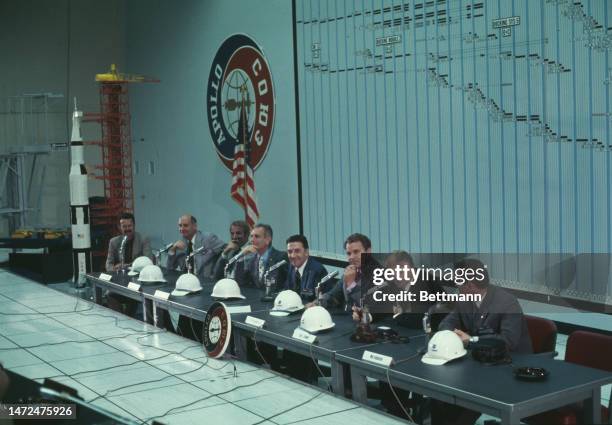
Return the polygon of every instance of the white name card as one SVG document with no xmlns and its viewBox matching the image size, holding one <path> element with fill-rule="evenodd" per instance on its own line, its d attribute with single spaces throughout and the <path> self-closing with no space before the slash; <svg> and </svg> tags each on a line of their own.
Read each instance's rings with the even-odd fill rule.
<svg viewBox="0 0 612 425">
<path fill-rule="evenodd" d="M 245 323 L 253 326 L 257 328 L 262 328 L 264 325 L 265 324 L 265 320 L 261 319 L 251 316 L 247 316 L 245 322 Z"/>
<path fill-rule="evenodd" d="M 299 328 L 296 328 L 292 336 L 294 338 L 311 344 L 315 342 L 316 340 L 316 336 Z"/>
<path fill-rule="evenodd" d="M 228 312 L 237 314 L 240 313 L 250 313 L 251 311 L 251 306 L 249 305 L 245 305 L 247 306 L 228 306 L 227 309 Z"/>
<path fill-rule="evenodd" d="M 365 350 L 363 354 L 362 359 L 363 360 L 374 363 L 384 366 L 388 367 L 394 362 L 392 357 L 379 354 Z"/>
<path fill-rule="evenodd" d="M 164 300 L 168 300 L 170 295 L 170 293 L 159 290 L 156 290 L 153 296 L 156 298 Z"/>
<path fill-rule="evenodd" d="M 133 282 L 130 282 L 127 287 L 128 289 L 133 291 L 138 292 L 140 291 L 141 285 Z"/>
<path fill-rule="evenodd" d="M 100 273 L 99 278 L 100 280 L 107 281 L 111 281 L 112 277 L 113 276 L 108 274 L 102 273 Z"/>
</svg>

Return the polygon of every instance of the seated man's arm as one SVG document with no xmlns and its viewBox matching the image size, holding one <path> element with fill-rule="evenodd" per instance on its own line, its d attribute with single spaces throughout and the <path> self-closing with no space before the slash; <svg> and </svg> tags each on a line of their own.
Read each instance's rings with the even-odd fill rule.
<svg viewBox="0 0 612 425">
<path fill-rule="evenodd" d="M 204 238 L 202 242 L 204 248 L 204 252 L 195 255 L 200 258 L 196 262 L 196 274 L 208 278 L 213 278 L 214 267 L 217 259 L 224 247 L 225 243 L 212 233 L 207 234 L 204 234 Z"/>
<path fill-rule="evenodd" d="M 514 298 L 509 300 L 503 310 L 502 317 L 501 317 L 499 334 L 495 334 L 494 336 L 503 340 L 510 351 L 515 351 L 517 348 L 521 340 L 523 328 L 523 318 L 524 318 L 522 310 L 517 300 Z"/>
<path fill-rule="evenodd" d="M 441 322 L 438 329 L 441 330 L 449 330 L 453 331 L 456 329 L 461 329 L 461 323 L 460 314 L 456 308 L 451 312 L 447 314 L 447 315 Z"/>
<path fill-rule="evenodd" d="M 217 259 L 213 268 L 213 278 L 216 280 L 222 279 L 224 277 L 225 267 L 228 262 L 228 260 L 222 253 Z"/>
<path fill-rule="evenodd" d="M 343 279 L 339 279 L 333 287 L 327 292 L 322 295 L 321 302 L 322 306 L 326 308 L 341 307 L 344 305 L 345 301 L 343 288 L 344 284 Z"/>
<path fill-rule="evenodd" d="M 179 265 L 181 262 L 180 260 L 185 257 L 185 253 L 183 252 L 178 252 L 174 251 L 174 252 L 169 251 L 168 250 L 166 267 L 173 270 L 177 269 Z"/>
</svg>

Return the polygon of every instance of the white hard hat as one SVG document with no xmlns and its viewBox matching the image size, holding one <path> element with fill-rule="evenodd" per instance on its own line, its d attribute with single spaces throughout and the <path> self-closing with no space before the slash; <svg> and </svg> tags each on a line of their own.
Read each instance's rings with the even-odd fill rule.
<svg viewBox="0 0 612 425">
<path fill-rule="evenodd" d="M 162 271 L 160 267 L 156 265 L 146 265 L 141 271 L 138 280 L 141 282 L 166 282 L 166 280 L 164 279 Z"/>
<path fill-rule="evenodd" d="M 134 276 L 139 274 L 145 266 L 151 265 L 153 264 L 150 258 L 146 256 L 140 256 L 135 259 L 129 269 L 128 275 L 130 276 Z"/>
<path fill-rule="evenodd" d="M 280 292 L 277 296 L 274 301 L 274 305 L 270 314 L 274 316 L 287 316 L 292 313 L 302 310 L 304 307 L 301 298 L 295 291 L 291 290 L 285 290 Z"/>
<path fill-rule="evenodd" d="M 227 278 L 219 280 L 215 285 L 211 295 L 213 298 L 224 299 L 237 298 L 246 299 L 241 293 L 240 288 L 238 284 L 235 280 Z"/>
<path fill-rule="evenodd" d="M 202 290 L 200 282 L 197 276 L 193 274 L 189 273 L 185 273 L 178 278 L 176 282 L 175 288 L 170 295 L 177 296 L 182 296 Z"/>
<path fill-rule="evenodd" d="M 333 328 L 336 324 L 332 321 L 331 316 L 327 310 L 321 306 L 315 306 L 305 310 L 301 317 L 300 326 L 303 329 L 309 332 L 313 333 Z"/>
<path fill-rule="evenodd" d="M 467 352 L 460 337 L 452 331 L 448 330 L 443 330 L 437 332 L 429 341 L 427 353 L 422 358 L 422 362 L 433 365 L 442 365 L 454 359 L 464 356 Z"/>
</svg>

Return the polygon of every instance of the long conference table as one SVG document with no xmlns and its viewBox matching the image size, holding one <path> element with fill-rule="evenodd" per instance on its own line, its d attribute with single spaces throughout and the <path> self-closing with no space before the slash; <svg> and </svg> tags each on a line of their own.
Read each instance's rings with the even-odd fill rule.
<svg viewBox="0 0 612 425">
<path fill-rule="evenodd" d="M 422 331 L 392 324 L 394 330 L 407 339 L 407 343 L 397 343 L 386 341 L 367 343 L 354 342 L 350 338 L 356 327 L 348 313 L 331 311 L 335 326 L 332 330 L 317 335 L 316 342 L 310 343 L 292 336 L 299 323 L 300 314 L 283 317 L 270 316 L 269 311 L 273 303 L 261 302 L 262 291 L 254 288 L 242 288 L 245 300 L 225 302 L 232 313 L 232 331 L 235 353 L 241 359 L 246 359 L 246 342 L 251 338 L 331 364 L 331 387 L 336 394 L 343 396 L 350 385 L 353 400 L 367 404 L 366 377 L 390 382 L 393 386 L 498 417 L 503 424 L 517 424 L 524 418 L 575 402 L 584 402 L 585 423 L 601 423 L 601 386 L 612 383 L 612 373 L 573 364 L 538 355 L 514 355 L 512 365 L 484 366 L 468 356 L 440 366 L 422 364 L 421 355 L 426 350 L 426 342 Z M 208 281 L 200 293 L 179 297 L 156 296 L 156 291 L 170 293 L 178 276 L 177 272 L 165 271 L 166 283 L 152 286 L 142 286 L 138 292 L 127 289 L 130 278 L 123 274 L 114 274 L 111 280 L 100 279 L 98 273 L 87 276 L 98 301 L 102 290 L 118 293 L 143 303 L 143 311 L 152 310 L 155 317 L 159 309 L 174 311 L 197 320 L 203 320 L 207 310 L 214 301 L 210 295 L 213 285 Z M 543 367 L 550 373 L 546 380 L 535 382 L 520 381 L 514 377 L 513 369 L 520 366 Z M 392 359 L 391 367 L 377 360 L 373 358 Z M 250 323 L 260 323 L 265 320 L 263 328 Z"/>
</svg>

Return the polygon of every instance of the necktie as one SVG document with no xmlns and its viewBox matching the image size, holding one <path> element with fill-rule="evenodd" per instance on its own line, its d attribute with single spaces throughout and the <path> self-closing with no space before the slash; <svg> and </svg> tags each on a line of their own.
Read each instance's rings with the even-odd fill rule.
<svg viewBox="0 0 612 425">
<path fill-rule="evenodd" d="M 300 293 L 301 289 L 301 276 L 298 270 L 296 270 L 295 275 L 295 280 L 294 291 L 298 293 Z"/>
<path fill-rule="evenodd" d="M 195 270 L 195 259 L 193 255 L 188 261 L 189 264 L 188 267 L 193 273 Z M 188 246 L 187 252 L 187 256 L 189 256 L 193 251 L 193 245 L 192 241 L 189 241 Z"/>
<path fill-rule="evenodd" d="M 264 260 L 262 256 L 259 256 L 258 261 L 258 279 L 261 281 L 263 278 L 264 273 L 265 269 L 265 264 Z"/>
</svg>

